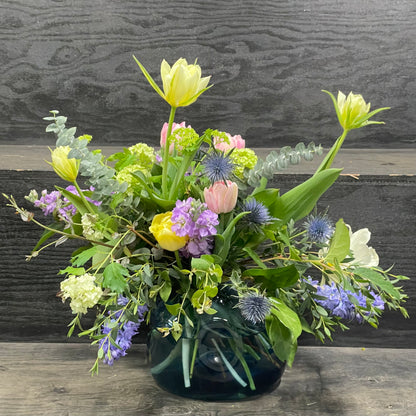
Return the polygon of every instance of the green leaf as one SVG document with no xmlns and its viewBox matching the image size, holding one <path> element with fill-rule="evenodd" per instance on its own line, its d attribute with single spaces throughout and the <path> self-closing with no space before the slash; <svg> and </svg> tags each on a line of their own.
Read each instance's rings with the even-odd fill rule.
<svg viewBox="0 0 416 416">
<path fill-rule="evenodd" d="M 282 301 L 279 299 L 270 297 L 270 302 L 271 300 L 273 306 L 272 310 L 272 314 L 277 318 L 278 318 L 280 322 L 290 330 L 295 340 L 299 337 L 302 331 L 302 325 L 298 315 Z"/>
<path fill-rule="evenodd" d="M 127 285 L 127 281 L 126 281 L 125 277 L 129 276 L 128 270 L 120 264 L 116 262 L 111 262 L 113 263 L 108 264 L 104 270 L 103 275 L 104 279 L 103 280 L 103 287 L 108 288 L 114 292 L 118 293 L 122 293 L 126 289 Z"/>
<path fill-rule="evenodd" d="M 287 363 L 290 367 L 292 365 L 297 348 L 297 342 L 293 339 L 291 331 L 284 325 L 280 321 L 278 318 L 272 315 L 266 318 L 266 330 L 275 355 L 282 361 Z"/>
<path fill-rule="evenodd" d="M 69 200 L 71 204 L 73 204 L 81 215 L 83 215 L 86 213 L 90 213 L 92 209 L 95 213 L 99 213 L 97 207 L 93 204 L 89 204 L 89 208 L 85 206 L 85 204 L 82 198 L 81 197 L 70 192 L 65 189 L 60 187 L 56 187 L 61 193 L 65 198 Z"/>
<path fill-rule="evenodd" d="M 350 252 L 350 242 L 349 231 L 342 218 L 336 224 L 336 228 L 331 240 L 328 252 L 325 258 L 325 262 L 333 264 L 337 264 L 341 263 Z"/>
<path fill-rule="evenodd" d="M 399 291 L 386 276 L 372 269 L 362 267 L 360 268 L 354 269 L 354 274 L 359 276 L 367 280 L 376 286 L 396 299 L 398 300 L 402 299 Z"/>
<path fill-rule="evenodd" d="M 208 271 L 212 263 L 207 260 L 203 258 L 192 258 L 191 263 L 192 268 L 198 270 Z"/>
<path fill-rule="evenodd" d="M 167 302 L 171 293 L 172 289 L 172 285 L 169 277 L 167 277 L 163 283 L 159 292 L 159 294 L 161 298 L 164 302 Z"/>
<path fill-rule="evenodd" d="M 256 200 L 261 203 L 265 206 L 268 207 L 272 205 L 279 196 L 279 189 L 268 188 L 259 192 L 258 192 L 253 195 Z"/>
<path fill-rule="evenodd" d="M 150 75 L 144 67 L 137 59 L 133 54 L 133 57 L 137 64 L 140 68 L 143 73 L 150 84 L 161 97 L 165 99 L 165 96 L 163 92 Z"/>
<path fill-rule="evenodd" d="M 261 288 L 265 289 L 270 294 L 274 295 L 277 288 L 281 288 L 290 286 L 294 284 L 299 278 L 299 273 L 294 265 L 284 267 L 276 268 L 256 268 L 245 270 L 243 273 L 243 277 L 248 276 L 254 277 L 256 282 L 261 284 Z"/>
<path fill-rule="evenodd" d="M 64 269 L 59 271 L 58 274 L 68 274 L 75 275 L 79 276 L 85 274 L 86 272 L 84 267 L 81 267 L 77 268 L 68 266 L 68 267 Z"/>
<path fill-rule="evenodd" d="M 316 174 L 301 184 L 292 189 L 276 199 L 269 207 L 269 211 L 272 216 L 280 220 L 281 222 L 286 223 L 291 219 L 295 221 L 300 220 L 310 213 L 323 193 L 335 182 L 342 170 L 340 169 L 328 169 Z"/>
<path fill-rule="evenodd" d="M 86 248 L 83 250 L 79 252 L 71 258 L 71 263 L 72 261 L 73 266 L 77 267 L 82 266 L 94 256 L 97 254 L 98 250 L 98 246 L 93 246 L 89 248 Z"/>
<path fill-rule="evenodd" d="M 235 226 L 240 219 L 244 216 L 248 214 L 248 212 L 243 212 L 234 217 L 230 222 L 227 227 L 222 234 L 217 234 L 215 237 L 215 245 L 214 254 L 218 255 L 221 259 L 220 266 L 225 261 L 228 255 L 231 243 L 231 240 L 234 234 Z"/>
<path fill-rule="evenodd" d="M 244 247 L 243 250 L 244 251 L 248 254 L 259 267 L 263 269 L 267 269 L 267 267 L 262 261 L 258 254 L 252 249 L 249 247 Z"/>
<path fill-rule="evenodd" d="M 178 314 L 181 309 L 181 305 L 180 303 L 172 304 L 174 305 L 164 303 L 166 308 L 172 316 L 174 316 L 178 315 Z"/>
<path fill-rule="evenodd" d="M 35 246 L 32 250 L 32 252 L 37 250 L 41 245 L 56 234 L 54 231 L 46 230 L 42 233 L 42 234 L 39 240 Z M 63 231 L 64 225 L 63 221 L 59 223 L 53 223 L 47 226 L 50 228 L 55 229 L 58 231 Z"/>
</svg>

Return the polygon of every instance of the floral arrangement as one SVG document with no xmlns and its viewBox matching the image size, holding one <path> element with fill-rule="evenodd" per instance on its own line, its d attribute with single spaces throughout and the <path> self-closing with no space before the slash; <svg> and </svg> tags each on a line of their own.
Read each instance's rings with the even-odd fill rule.
<svg viewBox="0 0 416 416">
<path fill-rule="evenodd" d="M 406 298 L 399 283 L 407 278 L 381 269 L 376 251 L 369 246 L 370 232 L 365 228 L 354 232 L 342 219 L 334 221 L 327 212 L 318 213 L 316 207 L 320 196 L 330 188 L 342 171 L 330 167 L 349 131 L 368 125 L 381 123 L 370 119 L 384 108 L 372 111 L 361 95 L 338 93 L 337 99 L 328 91 L 343 131 L 314 174 L 303 183 L 282 194 L 267 183 L 278 170 L 323 153 L 321 146 L 299 144 L 294 149 L 286 147 L 260 160 L 240 136 L 208 128 L 201 136 L 187 122 L 175 123 L 176 109 L 193 104 L 209 87 L 210 77 L 201 77 L 200 66 L 180 58 L 172 67 L 164 60 L 161 65 L 162 90 L 138 60 L 134 58 L 152 87 L 171 106 L 169 120 L 161 130 L 160 151 L 140 142 L 106 158 L 99 150 L 89 151 L 90 135 L 76 136 L 76 128 L 66 128 L 67 119 L 54 111 L 44 119 L 50 122 L 46 130 L 57 135 L 56 149 L 51 150 L 51 165 L 59 177 L 70 185 L 40 192 L 32 191 L 26 198 L 53 220 L 49 226 L 37 220 L 34 213 L 20 207 L 12 196 L 4 195 L 23 220 L 32 222 L 45 230 L 28 260 L 46 248 L 77 238 L 84 244 L 72 254 L 69 266 L 59 271 L 62 278 L 59 295 L 63 301 L 68 301 L 75 317 L 69 325 L 69 337 L 78 326 L 80 336 L 88 336 L 97 347 L 97 359 L 91 370 L 97 373 L 100 360 L 110 365 L 126 353 L 142 322 L 148 322 L 156 306 L 163 303 L 171 316 L 170 326 L 156 328 L 165 336 L 171 336 L 178 342 L 184 334 L 184 326 L 193 327 L 191 316 L 217 313 L 212 304 L 221 288 L 228 287 L 236 300 L 235 308 L 250 325 L 262 327 L 269 343 L 280 360 L 291 365 L 296 351 L 297 340 L 303 331 L 314 335 L 321 341 L 331 337 L 336 328 L 346 329 L 349 321 L 365 322 L 376 327 L 384 309 L 400 310 L 407 317 L 402 304 Z M 82 326 L 82 317 L 91 309 L 97 314 L 94 325 L 86 330 Z"/>
</svg>

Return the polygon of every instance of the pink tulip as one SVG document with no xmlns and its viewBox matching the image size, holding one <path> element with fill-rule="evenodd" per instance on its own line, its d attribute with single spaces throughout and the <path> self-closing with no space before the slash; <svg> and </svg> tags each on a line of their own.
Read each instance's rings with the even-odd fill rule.
<svg viewBox="0 0 416 416">
<path fill-rule="evenodd" d="M 168 123 L 165 122 L 162 128 L 160 136 L 160 146 L 163 148 L 165 145 L 167 137 Z M 189 128 L 192 126 L 186 126 L 185 120 L 181 123 L 177 123 L 173 122 L 172 127 L 172 133 L 176 130 L 180 128 Z M 172 143 L 169 147 L 169 153 L 173 153 L 174 144 Z"/>
<path fill-rule="evenodd" d="M 237 200 L 238 192 L 238 188 L 237 184 L 233 182 L 228 180 L 227 183 L 220 181 L 216 182 L 208 188 L 204 188 L 204 193 L 205 201 L 209 209 L 213 212 L 217 214 L 230 212 L 235 207 Z"/>
<path fill-rule="evenodd" d="M 226 133 L 231 143 L 227 143 L 218 139 L 217 137 L 214 137 L 214 144 L 215 148 L 224 152 L 231 150 L 233 148 L 242 149 L 240 148 L 245 148 L 245 140 L 239 135 L 232 136 L 228 133 Z"/>
</svg>

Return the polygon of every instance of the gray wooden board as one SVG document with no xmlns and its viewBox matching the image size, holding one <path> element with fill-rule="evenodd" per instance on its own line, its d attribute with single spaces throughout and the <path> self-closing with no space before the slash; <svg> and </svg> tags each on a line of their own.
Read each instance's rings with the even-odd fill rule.
<svg viewBox="0 0 416 416">
<path fill-rule="evenodd" d="M 95 351 L 87 346 L 78 344 L 12 343 L 2 343 L 0 358 L 0 416 L 171 416 L 175 415 L 204 416 L 408 416 L 416 415 L 416 397 L 414 389 L 416 382 L 416 350 L 341 348 L 300 347 L 293 366 L 286 370 L 278 389 L 255 400 L 239 402 L 207 402 L 184 399 L 162 391 L 152 379 L 146 360 L 145 346 L 135 345 L 130 352 L 111 367 L 103 365 L 98 376 L 91 378 L 88 371 L 94 359 Z"/>
<path fill-rule="evenodd" d="M 66 325 L 72 318 L 68 304 L 61 303 L 56 294 L 59 290 L 60 277 L 56 275 L 58 270 L 67 266 L 69 256 L 77 245 L 72 243 L 49 249 L 30 262 L 25 262 L 25 257 L 37 241 L 40 231 L 36 226 L 22 222 L 2 200 L 0 204 L 0 234 L 2 238 L 0 246 L 0 341 L 61 341 L 65 339 Z M 332 188 L 331 192 L 323 196 L 320 202 L 321 209 L 331 206 L 329 213 L 333 218 L 343 217 L 354 229 L 368 227 L 372 232 L 371 244 L 379 253 L 384 269 L 395 263 L 395 273 L 411 276 L 412 280 L 402 283 L 409 296 L 407 307 L 411 316 L 416 314 L 416 289 L 414 251 L 416 228 L 415 216 L 416 206 L 416 176 L 394 176 L 362 175 L 358 180 L 348 176 L 341 177 Z M 416 327 L 413 319 L 406 320 L 397 312 L 386 312 L 378 330 L 365 326 L 355 326 L 349 331 L 335 335 L 335 345 L 350 346 L 375 346 L 413 348 L 416 342 Z M 31 206 L 23 197 L 32 189 L 52 189 L 56 181 L 55 173 L 47 171 L 0 171 L 0 192 L 13 193 L 18 201 L 30 210 Z M 272 185 L 284 191 L 306 179 L 307 175 L 277 175 Z M 313 340 L 306 338 L 301 343 L 314 344 Z M 138 342 L 143 342 L 145 338 L 143 333 Z M 40 212 L 37 217 L 43 218 Z"/>
<path fill-rule="evenodd" d="M 314 140 L 328 146 L 339 132 L 331 100 L 321 90 L 362 93 L 374 108 L 392 106 L 391 110 L 377 117 L 387 122 L 386 126 L 373 126 L 351 136 L 346 147 L 414 147 L 416 115 L 414 69 L 416 65 L 416 3 L 412 0 L 371 0 L 367 1 L 301 0 L 186 0 L 178 2 L 137 0 L 122 1 L 104 0 L 85 0 L 71 3 L 53 0 L 3 0 L 0 4 L 1 27 L 0 34 L 0 143 L 53 144 L 53 135 L 44 134 L 45 123 L 40 119 L 54 108 L 69 117 L 69 124 L 79 126 L 79 132 L 92 134 L 99 144 L 133 144 L 139 139 L 157 145 L 161 125 L 168 119 L 168 107 L 149 85 L 131 57 L 135 54 L 159 83 L 159 66 L 164 57 L 171 63 L 182 56 L 193 62 L 197 57 L 205 75 L 211 74 L 214 86 L 193 105 L 177 111 L 177 121 L 188 120 L 197 131 L 214 128 L 242 135 L 253 146 L 273 147 L 296 143 L 301 140 Z"/>
</svg>

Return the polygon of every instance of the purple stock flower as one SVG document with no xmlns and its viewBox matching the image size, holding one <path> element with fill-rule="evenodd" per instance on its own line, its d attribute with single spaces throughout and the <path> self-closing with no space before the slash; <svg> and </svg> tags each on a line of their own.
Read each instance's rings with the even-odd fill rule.
<svg viewBox="0 0 416 416">
<path fill-rule="evenodd" d="M 61 193 L 58 191 L 52 191 L 51 193 L 47 193 L 47 191 L 43 190 L 41 194 L 42 195 L 38 200 L 34 201 L 34 206 L 40 208 L 43 212 L 45 216 L 46 216 L 53 213 L 57 207 L 61 202 Z"/>
<path fill-rule="evenodd" d="M 104 351 L 104 357 L 103 362 L 111 366 L 114 362 L 114 361 L 127 354 L 127 351 L 130 347 L 132 343 L 131 341 L 133 336 L 137 334 L 140 326 L 144 319 L 144 315 L 149 308 L 145 305 L 141 306 L 138 306 L 138 322 L 127 321 L 118 326 L 118 332 L 115 340 L 116 346 L 110 342 L 109 337 L 105 337 L 101 339 L 99 345 Z M 120 295 L 117 302 L 118 305 L 123 306 L 127 305 L 128 299 Z M 114 329 L 105 324 L 102 328 L 102 334 L 109 334 Z M 115 322 L 120 317 L 122 309 L 114 314 L 114 319 L 111 319 L 111 323 Z M 110 358 L 108 352 L 110 349 Z"/>
<path fill-rule="evenodd" d="M 215 226 L 219 223 L 217 214 L 209 210 L 206 204 L 191 197 L 184 201 L 177 200 L 175 208 L 172 211 L 172 230 L 177 235 L 183 237 L 188 236 L 189 240 L 186 246 L 181 250 L 181 254 L 185 257 L 199 257 L 203 254 L 209 254 L 213 247 L 213 239 L 210 237 L 217 233 Z"/>
<path fill-rule="evenodd" d="M 57 212 L 60 217 L 69 222 L 70 222 L 72 217 L 76 214 L 77 211 L 75 206 L 66 198 L 62 198 L 61 192 L 57 191 L 53 191 L 49 193 L 45 190 L 43 190 L 41 196 L 38 200 L 34 201 L 34 206 L 39 207 L 43 212 L 45 216 Z M 65 189 L 75 195 L 80 196 L 75 186 L 69 184 Z M 85 196 L 86 200 L 92 203 L 97 206 L 101 206 L 101 201 L 97 201 L 90 198 L 91 197 Z M 94 191 L 94 187 L 90 187 L 90 191 Z M 81 190 L 84 192 L 85 190 Z"/>
</svg>

